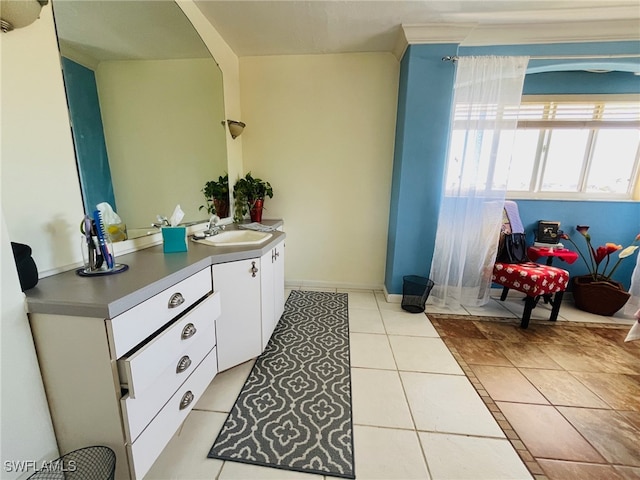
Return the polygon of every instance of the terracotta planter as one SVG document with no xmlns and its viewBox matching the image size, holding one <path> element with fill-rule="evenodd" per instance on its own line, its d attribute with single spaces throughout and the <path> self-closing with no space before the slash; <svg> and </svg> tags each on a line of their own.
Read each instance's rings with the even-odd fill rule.
<svg viewBox="0 0 640 480">
<path fill-rule="evenodd" d="M 262 218 L 263 204 L 263 199 L 257 199 L 259 200 L 255 200 L 252 206 L 250 204 L 250 217 L 252 222 L 261 222 Z"/>
<path fill-rule="evenodd" d="M 225 199 L 218 199 L 214 198 L 213 201 L 214 206 L 216 215 L 221 218 L 225 218 L 229 216 L 229 201 Z"/>
<path fill-rule="evenodd" d="M 596 281 L 589 275 L 572 277 L 574 303 L 578 309 L 592 313 L 605 316 L 612 316 L 625 305 L 630 296 L 624 289 L 623 285 L 618 282 L 610 280 L 606 281 L 600 280 Z"/>
</svg>

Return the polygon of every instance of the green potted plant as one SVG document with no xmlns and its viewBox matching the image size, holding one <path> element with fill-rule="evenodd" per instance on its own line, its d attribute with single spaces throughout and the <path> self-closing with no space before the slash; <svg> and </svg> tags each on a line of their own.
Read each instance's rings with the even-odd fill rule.
<svg viewBox="0 0 640 480">
<path fill-rule="evenodd" d="M 235 209 L 234 220 L 237 222 L 241 221 L 248 211 L 250 213 L 251 221 L 259 223 L 262 219 L 262 213 L 265 197 L 273 198 L 273 190 L 269 182 L 264 181 L 259 178 L 254 178 L 249 171 L 244 177 L 237 180 L 233 188 L 233 195 L 235 202 Z"/>
<path fill-rule="evenodd" d="M 207 214 L 214 214 L 221 218 L 229 217 L 229 190 L 228 173 L 223 176 L 220 176 L 217 181 L 213 180 L 206 183 L 202 191 L 206 199 L 207 204 L 199 206 L 199 210 L 206 208 Z"/>
</svg>

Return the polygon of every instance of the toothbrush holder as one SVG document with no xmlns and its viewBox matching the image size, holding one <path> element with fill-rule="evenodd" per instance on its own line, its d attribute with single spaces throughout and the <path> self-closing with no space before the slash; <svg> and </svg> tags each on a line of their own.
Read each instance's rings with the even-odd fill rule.
<svg viewBox="0 0 640 480">
<path fill-rule="evenodd" d="M 113 244 L 109 238 L 105 239 L 104 246 L 102 248 L 97 236 L 91 236 L 91 244 L 85 236 L 81 236 L 81 249 L 83 260 L 83 267 L 76 270 L 77 274 L 84 277 L 94 276 L 109 275 L 124 272 L 129 268 L 127 264 L 116 263 L 116 258 L 114 253 Z M 109 255 L 109 261 L 107 262 L 105 255 Z"/>
</svg>

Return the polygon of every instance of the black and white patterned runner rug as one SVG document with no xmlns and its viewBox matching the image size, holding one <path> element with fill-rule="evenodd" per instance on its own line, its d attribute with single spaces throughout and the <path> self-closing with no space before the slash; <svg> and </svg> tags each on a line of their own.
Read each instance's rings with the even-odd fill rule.
<svg viewBox="0 0 640 480">
<path fill-rule="evenodd" d="M 257 360 L 210 452 L 207 457 L 311 473 L 355 479 L 354 471 L 348 315 L 348 296 L 344 293 L 311 292 L 293 290 L 286 302 L 285 310 L 264 352 Z"/>
</svg>

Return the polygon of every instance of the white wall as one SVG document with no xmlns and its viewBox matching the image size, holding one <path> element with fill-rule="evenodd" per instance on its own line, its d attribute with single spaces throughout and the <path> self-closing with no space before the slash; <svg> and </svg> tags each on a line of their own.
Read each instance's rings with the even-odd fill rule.
<svg viewBox="0 0 640 480">
<path fill-rule="evenodd" d="M 37 250 L 37 261 L 41 269 L 72 262 L 77 249 L 71 249 L 72 224 L 82 211 L 78 183 L 66 180 L 75 174 L 74 160 L 64 98 L 61 94 L 62 82 L 49 6 L 42 12 L 42 20 L 28 28 L 0 35 L 1 63 L 0 79 L 1 125 L 1 189 L 0 204 L 2 213 L 0 266 L 2 273 L 1 321 L 0 325 L 1 347 L 1 474 L 1 478 L 18 478 L 27 473 L 5 469 L 5 461 L 40 461 L 56 457 L 58 453 L 28 322 L 24 309 L 24 297 L 20 289 L 9 240 L 30 244 Z"/>
<path fill-rule="evenodd" d="M 51 459 L 58 455 L 24 306 L 24 297 L 20 289 L 9 243 L 10 240 L 31 245 L 40 274 L 65 269 L 81 261 L 78 230 L 83 211 L 56 40 L 50 3 L 43 8 L 40 19 L 30 26 L 0 36 L 0 101 L 2 118 L 0 124 L 0 201 L 2 240 L 0 252 L 0 265 L 2 273 L 2 315 L 0 323 L 0 336 L 2 344 L 1 439 L 0 451 L 1 457 L 0 478 L 17 478 L 17 474 L 4 471 L 4 460 L 33 460 Z M 181 0 L 179 4 L 198 29 L 224 72 L 225 108 L 229 118 L 240 118 L 239 77 L 238 59 L 191 0 Z M 229 138 L 230 175 L 242 171 L 242 143 Z"/>
<path fill-rule="evenodd" d="M 27 473 L 4 462 L 33 461 L 40 465 L 43 460 L 57 457 L 58 452 L 31 334 L 24 308 L 23 294 L 18 283 L 17 273 L 3 215 L 0 226 L 2 235 L 0 263 L 2 273 L 1 284 L 1 326 L 0 335 L 1 393 L 0 413 L 1 425 L 0 445 L 1 455 L 0 478 L 7 479 L 19 478 Z"/>
<path fill-rule="evenodd" d="M 52 19 L 51 4 L 42 9 L 41 19 L 30 26 L 2 35 L 2 161 L 1 198 L 10 240 L 32 245 L 34 257 L 41 273 L 82 260 L 79 245 L 80 232 L 78 228 L 83 211 L 59 58 Z"/>
<path fill-rule="evenodd" d="M 346 287 L 381 288 L 384 279 L 399 71 L 399 63 L 393 55 L 382 53 L 359 54 L 241 57 L 240 63 L 243 121 L 248 124 L 242 135 L 245 171 L 269 181 L 274 189 L 274 198 L 266 200 L 265 218 L 284 218 L 287 235 L 286 279 L 289 284 L 320 285 L 336 285 Z"/>
<path fill-rule="evenodd" d="M 224 97 L 226 117 L 228 119 L 238 120 L 242 118 L 240 95 L 240 83 L 239 62 L 238 58 L 220 35 L 197 7 L 193 0 L 177 0 L 176 2 L 182 9 L 194 26 L 223 72 Z M 227 151 L 230 183 L 241 173 L 243 165 L 242 137 L 233 140 L 227 130 Z"/>
<path fill-rule="evenodd" d="M 199 212 L 199 206 L 206 203 L 201 191 L 206 181 L 216 179 L 227 171 L 226 136 L 222 122 L 225 117 L 222 101 L 222 77 L 215 63 L 209 59 L 178 59 L 174 60 L 113 61 L 101 62 L 96 71 L 96 78 L 113 186 L 119 214 L 126 222 L 129 228 L 148 228 L 159 213 L 170 217 L 176 205 L 180 204 L 185 214 L 184 222 L 201 220 L 206 217 L 206 212 Z"/>
</svg>

